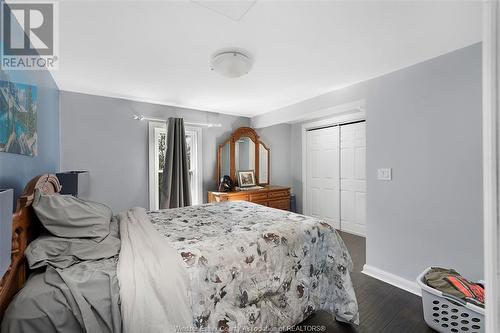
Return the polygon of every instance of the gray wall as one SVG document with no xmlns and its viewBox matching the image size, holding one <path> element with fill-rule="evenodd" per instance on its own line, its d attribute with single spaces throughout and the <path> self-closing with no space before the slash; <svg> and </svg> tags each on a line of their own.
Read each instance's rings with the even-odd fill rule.
<svg viewBox="0 0 500 333">
<path fill-rule="evenodd" d="M 483 277 L 482 172 L 481 85 L 481 44 L 476 44 L 417 65 L 300 103 L 264 116 L 268 119 L 275 118 L 285 119 L 286 112 L 306 112 L 365 99 L 367 116 L 367 168 L 368 176 L 367 229 L 367 264 L 412 281 L 426 266 L 439 265 L 455 268 L 470 278 L 477 279 Z M 301 124 L 294 124 L 291 129 L 291 180 L 301 209 Z M 393 181 L 376 181 L 376 168 L 393 167 Z"/>
<path fill-rule="evenodd" d="M 90 170 L 90 199 L 108 204 L 115 212 L 135 206 L 148 207 L 148 123 L 131 119 L 132 114 L 142 114 L 146 116 L 165 119 L 170 116 L 183 117 L 185 121 L 222 123 L 222 128 L 203 128 L 203 182 L 204 200 L 206 200 L 206 191 L 216 189 L 216 153 L 217 145 L 223 142 L 233 130 L 241 126 L 249 126 L 249 118 L 222 115 L 208 112 L 124 100 L 62 91 L 61 96 L 61 170 Z"/>
<path fill-rule="evenodd" d="M 292 185 L 291 178 L 291 164 L 290 155 L 291 151 L 290 138 L 290 124 L 279 124 L 281 125 L 276 125 L 265 128 L 257 129 L 257 132 L 260 137 L 260 140 L 266 144 L 270 149 L 270 171 L 269 175 L 271 184 L 275 185 L 290 186 Z"/>
</svg>

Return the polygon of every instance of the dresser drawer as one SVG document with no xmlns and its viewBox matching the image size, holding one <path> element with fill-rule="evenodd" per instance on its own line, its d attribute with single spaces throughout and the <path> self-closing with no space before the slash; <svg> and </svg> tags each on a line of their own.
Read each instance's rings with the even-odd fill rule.
<svg viewBox="0 0 500 333">
<path fill-rule="evenodd" d="M 252 193 L 254 194 L 250 194 L 250 201 L 255 202 L 265 200 L 267 200 L 268 196 L 268 193 Z"/>
<path fill-rule="evenodd" d="M 247 194 L 239 194 L 235 195 L 231 194 L 233 195 L 228 195 L 227 198 L 228 201 L 250 201 L 249 199 L 249 195 Z"/>
<path fill-rule="evenodd" d="M 289 199 L 283 199 L 279 200 L 272 200 L 268 201 L 268 206 L 274 208 L 285 210 L 289 210 Z"/>
<path fill-rule="evenodd" d="M 241 191 L 219 192 L 208 191 L 208 202 L 241 201 L 248 201 L 267 206 L 276 208 L 289 210 L 290 188 L 279 186 L 267 186 L 259 190 Z"/>
<path fill-rule="evenodd" d="M 273 191 L 268 193 L 268 197 L 271 199 L 283 197 L 288 197 L 289 195 L 289 191 L 287 190 L 282 190 L 278 191 Z"/>
<path fill-rule="evenodd" d="M 228 196 L 224 194 L 215 193 L 211 192 L 208 192 L 208 202 L 210 203 L 227 201 L 228 200 Z"/>
</svg>

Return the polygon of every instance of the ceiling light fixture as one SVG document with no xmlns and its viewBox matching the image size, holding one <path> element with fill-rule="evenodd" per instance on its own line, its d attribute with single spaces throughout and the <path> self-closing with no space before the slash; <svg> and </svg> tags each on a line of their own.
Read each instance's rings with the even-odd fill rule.
<svg viewBox="0 0 500 333">
<path fill-rule="evenodd" d="M 236 78 L 248 74 L 253 64 L 253 59 L 245 52 L 240 50 L 236 51 L 237 50 L 227 51 L 218 51 L 211 59 L 210 69 L 224 76 L 231 78 Z"/>
</svg>

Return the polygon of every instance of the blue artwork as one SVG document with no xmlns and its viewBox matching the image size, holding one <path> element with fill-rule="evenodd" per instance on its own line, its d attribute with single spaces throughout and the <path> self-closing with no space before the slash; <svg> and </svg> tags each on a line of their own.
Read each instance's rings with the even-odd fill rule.
<svg viewBox="0 0 500 333">
<path fill-rule="evenodd" d="M 0 152 L 12 153 L 33 156 L 37 156 L 37 87 L 35 86 L 0 80 Z"/>
</svg>

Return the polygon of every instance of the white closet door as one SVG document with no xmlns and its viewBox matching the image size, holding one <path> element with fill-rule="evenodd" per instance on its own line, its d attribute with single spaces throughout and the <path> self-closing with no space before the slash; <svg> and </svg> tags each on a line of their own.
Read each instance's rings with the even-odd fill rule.
<svg viewBox="0 0 500 333">
<path fill-rule="evenodd" d="M 306 173 L 307 179 L 306 192 L 306 214 L 324 219 L 335 228 L 340 228 L 340 191 L 339 132 L 339 126 L 307 131 L 307 168 Z"/>
<path fill-rule="evenodd" d="M 340 148 L 341 154 L 340 158 L 341 168 L 340 176 L 341 224 L 341 229 L 344 231 L 364 236 L 366 236 L 366 199 L 367 195 L 366 176 L 366 122 L 350 124 L 340 126 Z"/>
</svg>

